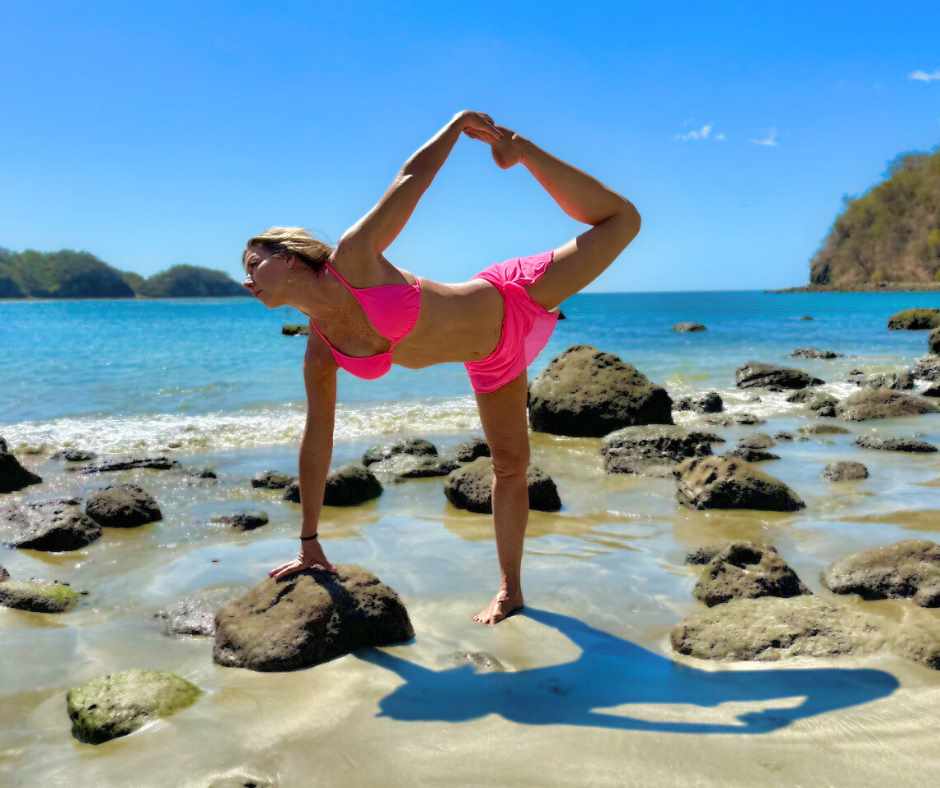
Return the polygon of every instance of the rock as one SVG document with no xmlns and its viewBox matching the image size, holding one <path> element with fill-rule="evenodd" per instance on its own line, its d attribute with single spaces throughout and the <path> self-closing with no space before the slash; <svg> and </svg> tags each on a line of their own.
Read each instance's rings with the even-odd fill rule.
<svg viewBox="0 0 940 788">
<path fill-rule="evenodd" d="M 671 477 L 675 465 L 686 458 L 711 455 L 710 439 L 714 436 L 672 425 L 628 426 L 609 434 L 602 440 L 601 453 L 605 461 L 606 473 L 625 473 L 652 476 Z"/>
<path fill-rule="evenodd" d="M 827 657 L 870 654 L 882 648 L 886 639 L 875 620 L 850 607 L 834 604 L 810 594 L 787 598 L 767 597 L 756 599 L 736 599 L 716 607 L 694 613 L 671 631 L 671 645 L 679 653 L 703 659 L 773 661 L 797 657 Z"/>
<path fill-rule="evenodd" d="M 814 359 L 824 359 L 828 360 L 842 357 L 844 355 L 830 350 L 821 350 L 814 348 L 803 347 L 795 349 L 791 354 L 792 357 Z"/>
<path fill-rule="evenodd" d="M 706 457 L 686 460 L 676 470 L 678 482 L 677 497 L 681 505 L 697 509 L 750 509 L 789 512 L 804 508 L 805 504 L 799 496 L 784 483 L 752 467 L 744 461 L 722 457 Z"/>
<path fill-rule="evenodd" d="M 852 421 L 857 421 L 918 415 L 937 412 L 937 407 L 927 400 L 922 398 L 887 389 L 871 389 L 865 388 L 853 394 L 839 404 L 836 410 L 839 417 Z"/>
<path fill-rule="evenodd" d="M 869 473 L 867 467 L 862 463 L 851 461 L 839 461 L 827 465 L 822 474 L 823 478 L 833 482 L 850 481 L 855 481 L 865 479 L 869 477 Z"/>
<path fill-rule="evenodd" d="M 934 329 L 940 327 L 940 309 L 922 308 L 915 308 L 898 312 L 889 319 L 888 328 L 892 330 L 921 330 Z"/>
<path fill-rule="evenodd" d="M 407 613 L 397 594 L 374 575 L 356 566 L 336 565 L 337 575 L 310 569 L 280 581 L 267 578 L 244 595 L 230 602 L 220 609 L 216 617 L 216 631 L 213 658 L 220 665 L 262 671 L 294 670 L 322 663 L 361 648 L 402 643 L 415 636 Z"/>
<path fill-rule="evenodd" d="M 908 615 L 898 628 L 891 646 L 894 652 L 900 655 L 925 665 L 935 670 L 940 670 L 940 620 L 934 614 L 915 617 Z"/>
<path fill-rule="evenodd" d="M 882 388 L 896 390 L 908 390 L 914 388 L 914 377 L 911 371 L 902 371 L 894 373 L 881 373 L 867 374 L 863 372 L 851 373 L 848 377 L 848 382 L 867 388 Z"/>
<path fill-rule="evenodd" d="M 726 427 L 732 426 L 736 423 L 734 418 L 729 415 L 722 414 L 720 415 L 707 415 L 702 421 L 709 426 Z"/>
<path fill-rule="evenodd" d="M 218 478 L 216 473 L 212 468 L 194 469 L 189 472 L 189 476 L 196 479 L 210 479 L 214 480 Z"/>
<path fill-rule="evenodd" d="M 746 413 L 737 413 L 732 417 L 734 423 L 744 426 L 753 426 L 765 423 L 765 420 L 759 417 L 754 414 L 745 412 Z"/>
<path fill-rule="evenodd" d="M 9 579 L 9 574 L 7 570 L 2 566 L 0 566 L 0 583 L 8 579 Z"/>
<path fill-rule="evenodd" d="M 101 527 L 81 511 L 79 499 L 58 499 L 49 501 L 27 503 L 21 506 L 9 508 L 0 513 L 0 541 L 17 548 L 55 552 L 80 549 L 101 537 Z"/>
<path fill-rule="evenodd" d="M 794 436 L 792 433 L 785 431 L 781 431 L 774 434 L 774 439 L 778 441 L 794 441 Z"/>
<path fill-rule="evenodd" d="M 492 514 L 491 490 L 492 482 L 492 458 L 481 457 L 451 473 L 446 480 L 444 488 L 445 496 L 455 507 L 478 513 Z M 529 465 L 527 473 L 528 496 L 530 509 L 542 511 L 558 511 L 562 506 L 554 481 L 537 466 Z"/>
<path fill-rule="evenodd" d="M 0 453 L 0 493 L 15 492 L 28 486 L 41 483 L 42 478 L 23 467 L 12 453 L 4 451 Z"/>
<path fill-rule="evenodd" d="M 940 397 L 940 385 L 934 384 L 925 389 L 922 393 L 921 391 L 921 396 L 933 398 L 937 398 Z"/>
<path fill-rule="evenodd" d="M 295 481 L 295 477 L 288 474 L 270 470 L 259 473 L 251 479 L 251 486 L 254 488 L 277 489 L 283 489 L 288 487 Z"/>
<path fill-rule="evenodd" d="M 940 356 L 930 355 L 919 358 L 910 372 L 915 378 L 930 381 L 940 381 Z"/>
<path fill-rule="evenodd" d="M 799 433 L 803 435 L 833 435 L 850 434 L 850 430 L 835 424 L 824 424 L 818 423 L 803 426 L 798 429 Z"/>
<path fill-rule="evenodd" d="M 72 735 L 81 742 L 97 744 L 131 733 L 154 719 L 167 717 L 191 705 L 202 694 L 199 688 L 174 674 L 154 671 L 132 670 L 107 675 L 70 690 L 66 697 L 68 714 L 72 722 Z"/>
<path fill-rule="evenodd" d="M 85 513 L 102 527 L 135 527 L 162 520 L 162 513 L 154 498 L 139 486 L 127 484 L 110 485 L 92 494 L 86 504 Z"/>
<path fill-rule="evenodd" d="M 929 443 L 911 438 L 885 438 L 869 435 L 864 435 L 857 438 L 855 442 L 859 447 L 872 450 L 905 452 L 914 453 L 934 453 L 938 451 L 937 447 Z"/>
<path fill-rule="evenodd" d="M 87 462 L 98 457 L 95 452 L 77 449 L 64 449 L 53 454 L 51 459 L 56 460 L 61 460 L 69 462 Z"/>
<path fill-rule="evenodd" d="M 338 468 L 327 476 L 324 493 L 324 504 L 332 506 L 354 506 L 377 497 L 383 492 L 382 485 L 373 473 L 368 469 L 353 463 Z M 284 500 L 300 504 L 301 500 L 299 481 L 294 481 L 287 488 L 283 496 Z"/>
<path fill-rule="evenodd" d="M 767 449 L 774 446 L 775 442 L 771 436 L 765 433 L 752 433 L 739 439 L 737 446 L 741 448 L 760 449 Z"/>
<path fill-rule="evenodd" d="M 665 389 L 652 383 L 641 373 L 612 354 L 601 352 L 589 345 L 576 345 L 552 360 L 545 370 L 531 382 L 528 394 L 529 419 L 533 430 L 569 436 L 601 437 L 621 427 L 651 424 L 672 424 L 672 401 Z"/>
<path fill-rule="evenodd" d="M 787 598 L 811 593 L 773 547 L 757 545 L 751 542 L 735 542 L 724 547 L 711 558 L 694 589 L 694 597 L 710 607 L 727 602 L 732 599 L 765 597 L 769 596 Z"/>
<path fill-rule="evenodd" d="M 454 449 L 453 456 L 460 463 L 471 462 L 478 457 L 485 456 L 491 456 L 490 447 L 483 437 L 476 436 L 460 444 Z"/>
<path fill-rule="evenodd" d="M 362 465 L 367 466 L 399 454 L 406 454 L 420 456 L 438 456 L 438 449 L 431 442 L 418 438 L 411 438 L 383 446 L 375 446 L 366 451 L 362 458 Z"/>
<path fill-rule="evenodd" d="M 813 316 L 807 315 L 805 315 L 800 318 L 801 321 L 810 321 L 814 320 Z"/>
<path fill-rule="evenodd" d="M 928 338 L 928 349 L 931 354 L 940 354 L 940 327 L 939 327 L 932 330 Z"/>
<path fill-rule="evenodd" d="M 231 515 L 224 515 L 213 517 L 212 521 L 230 525 L 238 530 L 245 531 L 253 530 L 265 525 L 269 522 L 269 516 L 263 511 L 257 511 L 253 512 L 241 512 Z"/>
<path fill-rule="evenodd" d="M 673 331 L 681 333 L 698 332 L 702 332 L 706 330 L 706 326 L 700 323 L 690 322 L 681 322 L 673 325 Z"/>
<path fill-rule="evenodd" d="M 685 563 L 692 565 L 703 565 L 707 564 L 720 552 L 731 543 L 726 541 L 725 543 L 705 545 L 690 552 L 685 556 Z"/>
<path fill-rule="evenodd" d="M 446 476 L 462 464 L 452 458 L 443 458 L 435 456 L 417 456 L 406 454 L 398 454 L 389 458 L 370 465 L 369 470 L 377 474 L 386 474 L 393 477 L 393 481 L 397 483 L 413 478 L 420 478 Z"/>
<path fill-rule="evenodd" d="M 200 636 L 213 636 L 215 632 L 215 616 L 219 608 L 244 591 L 239 588 L 215 588 L 213 589 L 204 589 L 179 600 L 170 606 L 157 612 L 154 617 L 162 620 L 164 634 L 171 636 L 185 635 Z"/>
<path fill-rule="evenodd" d="M 16 581 L 6 580 L 0 584 L 0 606 L 35 612 L 50 613 L 62 613 L 72 608 L 81 596 L 67 584 L 56 581 Z"/>
<path fill-rule="evenodd" d="M 88 474 L 119 471 L 143 468 L 159 470 L 165 470 L 178 467 L 179 463 L 175 460 L 170 459 L 164 456 L 131 458 L 82 466 L 77 470 L 83 474 Z"/>
<path fill-rule="evenodd" d="M 674 410 L 681 411 L 692 411 L 703 414 L 720 412 L 724 410 L 723 400 L 717 392 L 709 392 L 702 395 L 691 397 L 684 397 L 674 404 Z"/>
<path fill-rule="evenodd" d="M 8 453 L 9 451 L 8 445 L 5 439 L 0 435 L 0 453 Z"/>
<path fill-rule="evenodd" d="M 905 540 L 888 546 L 860 551 L 835 562 L 825 571 L 822 578 L 825 586 L 836 594 L 858 594 L 864 599 L 910 598 L 921 607 L 940 607 L 940 544 L 927 540 Z"/>
<path fill-rule="evenodd" d="M 281 329 L 282 335 L 289 336 L 301 335 L 305 336 L 309 335 L 309 325 L 297 324 L 283 324 Z"/>
<path fill-rule="evenodd" d="M 819 379 L 811 376 L 801 370 L 786 368 L 758 362 L 749 362 L 736 371 L 736 385 L 740 388 L 748 388 L 763 387 L 783 389 L 800 389 L 824 383 Z"/>
<path fill-rule="evenodd" d="M 780 456 L 766 450 L 740 446 L 725 453 L 723 456 L 727 457 L 740 459 L 749 463 L 754 463 L 773 460 L 780 459 Z"/>
</svg>

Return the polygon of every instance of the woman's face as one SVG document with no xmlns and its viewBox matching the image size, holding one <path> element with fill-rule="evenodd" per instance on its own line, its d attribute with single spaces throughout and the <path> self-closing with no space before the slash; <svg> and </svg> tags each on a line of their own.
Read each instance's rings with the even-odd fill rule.
<svg viewBox="0 0 940 788">
<path fill-rule="evenodd" d="M 246 276 L 241 284 L 255 297 L 270 308 L 287 304 L 288 292 L 287 279 L 291 269 L 286 258 L 280 255 L 274 255 L 258 244 L 250 246 L 246 251 L 243 260 Z"/>
</svg>

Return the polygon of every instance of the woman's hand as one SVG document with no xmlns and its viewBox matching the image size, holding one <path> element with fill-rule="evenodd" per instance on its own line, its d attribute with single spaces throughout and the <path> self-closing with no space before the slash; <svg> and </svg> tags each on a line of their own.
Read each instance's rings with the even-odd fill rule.
<svg viewBox="0 0 940 788">
<path fill-rule="evenodd" d="M 494 160 L 500 168 L 507 169 L 518 163 L 522 158 L 521 137 L 510 129 L 502 126 L 495 126 L 501 137 L 494 142 L 469 131 L 464 132 L 470 136 L 485 142 L 491 145 L 491 152 Z"/>
<path fill-rule="evenodd" d="M 455 115 L 455 120 L 463 132 L 469 136 L 493 144 L 499 142 L 500 134 L 491 117 L 484 113 L 465 110 Z"/>
<path fill-rule="evenodd" d="M 309 568 L 317 568 L 334 574 L 338 571 L 327 559 L 318 539 L 300 541 L 301 547 L 298 557 L 273 569 L 268 574 L 276 580 L 280 580 Z"/>
</svg>

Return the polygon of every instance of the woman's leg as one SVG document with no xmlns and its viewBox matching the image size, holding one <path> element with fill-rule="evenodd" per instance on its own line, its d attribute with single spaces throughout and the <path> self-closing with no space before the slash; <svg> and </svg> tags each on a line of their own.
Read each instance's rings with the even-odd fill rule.
<svg viewBox="0 0 940 788">
<path fill-rule="evenodd" d="M 527 412 L 527 375 L 524 369 L 517 378 L 492 393 L 477 393 L 476 398 L 484 432 L 491 451 L 493 468 L 492 503 L 497 550 L 501 575 L 499 590 L 491 602 L 472 619 L 478 623 L 495 624 L 523 605 L 521 574 L 524 538 L 529 510 L 528 488 L 526 478 L 529 461 L 529 450 Z"/>
</svg>

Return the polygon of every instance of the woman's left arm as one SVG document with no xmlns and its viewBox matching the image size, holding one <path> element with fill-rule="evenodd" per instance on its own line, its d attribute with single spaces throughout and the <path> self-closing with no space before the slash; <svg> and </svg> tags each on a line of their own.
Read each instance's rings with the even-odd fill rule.
<svg viewBox="0 0 940 788">
<path fill-rule="evenodd" d="M 408 159 L 378 203 L 343 235 L 339 244 L 366 243 L 376 255 L 383 252 L 394 240 L 405 226 L 420 199 L 447 158 L 461 133 L 466 131 L 471 136 L 485 139 L 489 142 L 499 142 L 500 134 L 489 116 L 478 112 L 464 111 L 457 114 L 423 146 Z"/>
</svg>

